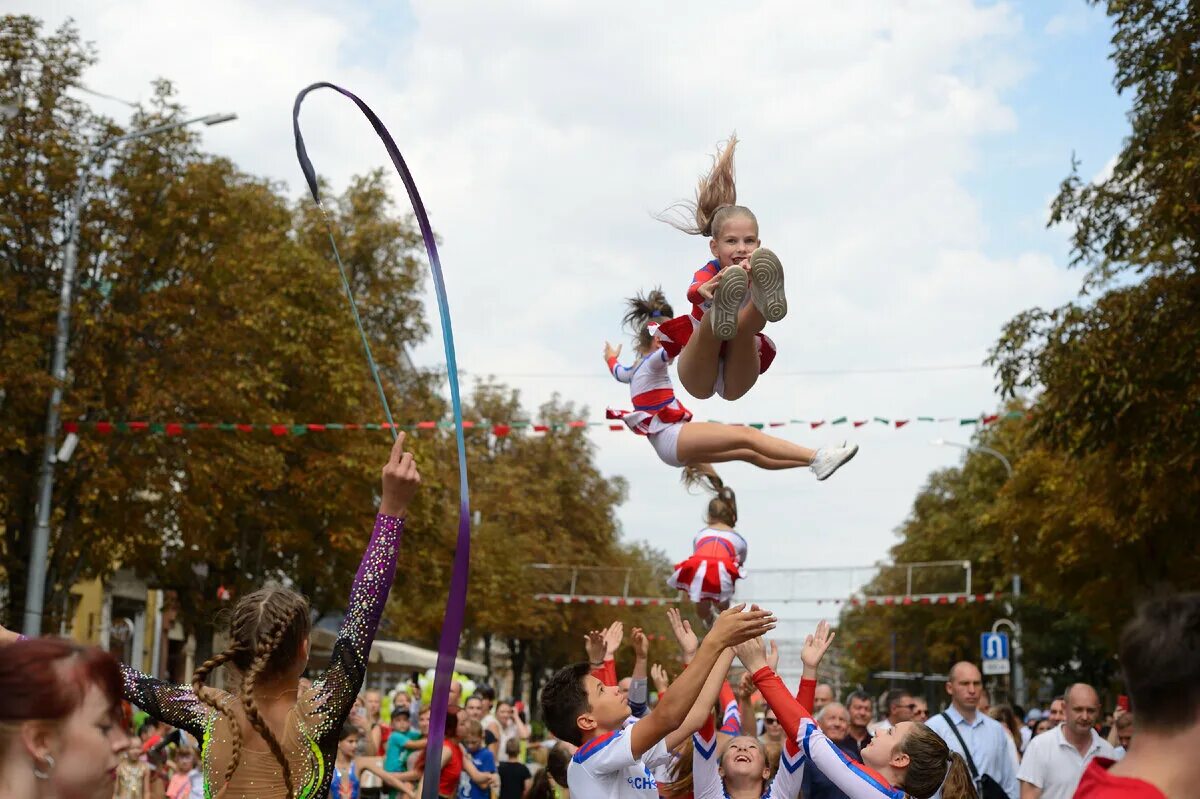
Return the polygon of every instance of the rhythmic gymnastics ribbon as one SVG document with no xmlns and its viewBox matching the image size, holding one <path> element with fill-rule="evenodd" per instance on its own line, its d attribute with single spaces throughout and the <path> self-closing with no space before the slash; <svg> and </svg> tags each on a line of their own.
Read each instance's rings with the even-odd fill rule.
<svg viewBox="0 0 1200 799">
<path fill-rule="evenodd" d="M 320 197 L 315 170 L 306 150 L 299 123 L 300 108 L 305 97 L 315 89 L 329 88 L 352 100 L 367 118 L 382 142 L 406 189 L 420 228 L 433 276 L 443 337 L 456 433 L 460 490 L 459 523 L 453 567 L 436 665 L 425 767 L 423 799 L 436 799 L 450 683 L 457 656 L 458 646 L 464 621 L 469 565 L 470 539 L 470 509 L 462 408 L 448 299 L 433 231 L 414 180 L 394 140 L 380 119 L 367 104 L 350 91 L 328 82 L 317 82 L 303 89 L 296 97 L 293 110 L 293 126 L 298 160 L 313 198 L 325 217 L 332 249 L 361 339 L 371 373 L 377 387 L 387 420 L 395 436 L 397 432 L 333 233 L 333 226 Z"/>
</svg>

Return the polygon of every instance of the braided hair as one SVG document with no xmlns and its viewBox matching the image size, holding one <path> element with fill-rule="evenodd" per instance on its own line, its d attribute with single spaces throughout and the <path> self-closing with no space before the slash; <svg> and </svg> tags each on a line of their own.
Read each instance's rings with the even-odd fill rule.
<svg viewBox="0 0 1200 799">
<path fill-rule="evenodd" d="M 241 701 L 248 721 L 264 740 L 282 768 L 284 782 L 289 796 L 294 792 L 290 768 L 281 746 L 260 715 L 253 695 L 257 680 L 283 674 L 294 663 L 298 649 L 311 631 L 311 618 L 307 600 L 296 592 L 276 584 L 270 584 L 243 597 L 234 608 L 230 628 L 231 646 L 203 663 L 193 676 L 192 685 L 198 697 L 226 717 L 231 728 L 232 744 L 231 755 L 224 774 L 224 783 L 230 782 L 238 765 L 243 741 L 238 720 L 203 686 L 207 675 L 222 664 L 231 663 L 242 673 Z"/>
<path fill-rule="evenodd" d="M 658 219 L 685 233 L 715 238 L 720 235 L 721 229 L 727 220 L 740 215 L 748 217 L 757 225 L 756 216 L 747 208 L 736 204 L 737 197 L 734 164 L 734 152 L 738 141 L 735 133 L 730 135 L 723 148 L 719 145 L 710 170 L 699 179 L 694 200 L 677 202 L 658 215 Z"/>
<path fill-rule="evenodd" d="M 709 502 L 706 516 L 709 522 L 721 522 L 732 528 L 736 526 L 738 517 L 735 493 L 717 474 L 710 464 L 686 465 L 681 480 L 687 488 L 700 487 L 715 495 Z"/>
</svg>

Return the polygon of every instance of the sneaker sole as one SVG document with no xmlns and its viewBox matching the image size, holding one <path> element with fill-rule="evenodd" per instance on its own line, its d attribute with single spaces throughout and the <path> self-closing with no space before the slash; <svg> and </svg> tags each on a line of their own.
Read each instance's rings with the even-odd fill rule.
<svg viewBox="0 0 1200 799">
<path fill-rule="evenodd" d="M 725 273 L 714 295 L 712 306 L 707 313 L 712 316 L 711 324 L 714 335 L 718 340 L 727 341 L 736 337 L 738 326 L 738 316 L 748 289 L 748 280 L 745 270 L 741 267 L 726 267 Z"/>
<path fill-rule="evenodd" d="M 784 288 L 784 273 L 780 259 L 770 249 L 758 248 L 750 257 L 750 276 L 752 301 L 769 323 L 778 322 L 787 315 L 787 304 Z"/>
<path fill-rule="evenodd" d="M 835 473 L 839 469 L 855 457 L 859 449 L 858 445 L 854 445 L 849 454 L 842 460 L 838 463 L 826 474 L 817 476 L 818 481 L 823 481 L 827 479 Z"/>
</svg>

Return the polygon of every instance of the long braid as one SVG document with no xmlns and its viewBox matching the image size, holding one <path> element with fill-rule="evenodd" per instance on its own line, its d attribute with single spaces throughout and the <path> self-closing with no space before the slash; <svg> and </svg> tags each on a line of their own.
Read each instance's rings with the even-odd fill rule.
<svg viewBox="0 0 1200 799">
<path fill-rule="evenodd" d="M 229 782 L 239 762 L 242 739 L 240 724 L 227 708 L 217 702 L 211 691 L 206 690 L 205 682 L 208 675 L 217 667 L 233 660 L 243 650 L 237 644 L 205 661 L 195 672 L 192 678 L 192 687 L 198 699 L 228 719 L 231 735 L 231 750 L 230 759 L 223 777 L 224 784 Z"/>
<path fill-rule="evenodd" d="M 270 750 L 283 769 L 283 777 L 288 797 L 293 795 L 293 786 L 290 768 L 281 746 L 260 715 L 253 697 L 253 693 L 256 681 L 278 648 L 288 628 L 293 622 L 294 612 L 280 617 L 272 625 L 270 634 L 260 640 L 254 660 L 244 678 L 242 692 L 242 701 L 247 718 L 253 727 L 267 743 Z"/>
</svg>

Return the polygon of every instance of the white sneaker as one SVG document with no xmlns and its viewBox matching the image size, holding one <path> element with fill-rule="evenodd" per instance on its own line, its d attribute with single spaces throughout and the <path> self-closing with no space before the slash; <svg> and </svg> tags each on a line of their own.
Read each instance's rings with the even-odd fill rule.
<svg viewBox="0 0 1200 799">
<path fill-rule="evenodd" d="M 843 465 L 852 459 L 860 448 L 856 445 L 846 446 L 845 441 L 841 447 L 823 447 L 817 450 L 812 463 L 809 468 L 813 471 L 819 481 L 823 481 L 829 477 Z"/>
<path fill-rule="evenodd" d="M 784 273 L 780 259 L 768 248 L 759 248 L 752 253 L 749 260 L 750 293 L 752 301 L 768 322 L 778 322 L 787 315 L 787 303 L 784 290 Z"/>
<path fill-rule="evenodd" d="M 739 265 L 733 264 L 721 271 L 721 280 L 714 294 L 711 307 L 707 312 L 714 334 L 718 340 L 727 341 L 736 337 L 738 326 L 738 316 L 746 295 L 749 281 L 745 269 Z"/>
</svg>

